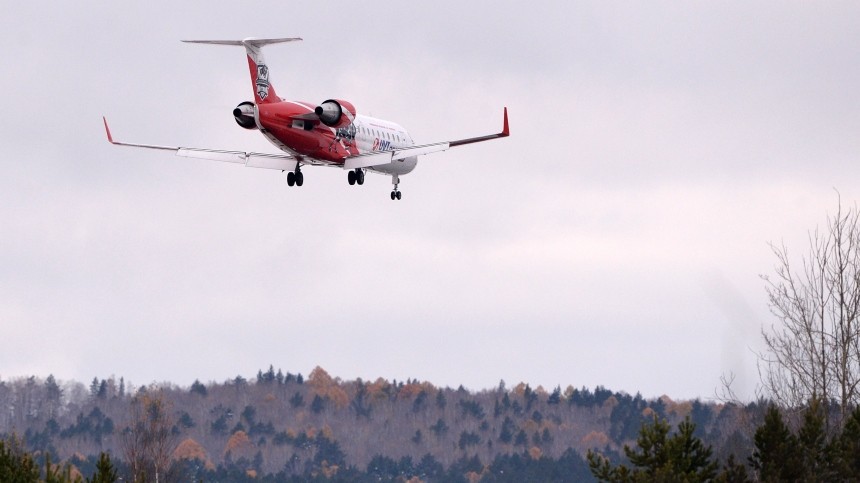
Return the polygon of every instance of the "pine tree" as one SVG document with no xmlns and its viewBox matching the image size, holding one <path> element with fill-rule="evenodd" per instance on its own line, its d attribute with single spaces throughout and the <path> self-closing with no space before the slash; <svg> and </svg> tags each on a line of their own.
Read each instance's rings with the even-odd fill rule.
<svg viewBox="0 0 860 483">
<path fill-rule="evenodd" d="M 87 483 L 115 483 L 118 479 L 117 472 L 112 463 L 110 457 L 107 453 L 102 452 L 96 465 L 96 472 L 91 479 L 87 478 Z"/>
<path fill-rule="evenodd" d="M 790 432 L 783 420 L 779 409 L 772 404 L 766 412 L 764 424 L 757 429 L 754 437 L 755 447 L 753 454 L 750 460 L 751 466 L 757 471 L 760 481 L 768 482 L 773 481 L 800 481 L 803 473 L 797 438 Z"/>
<path fill-rule="evenodd" d="M 798 440 L 805 481 L 812 482 L 817 481 L 826 482 L 835 480 L 836 476 L 833 470 L 832 452 L 830 444 L 828 444 L 825 426 L 826 420 L 823 406 L 817 399 L 813 399 L 804 414 L 804 423 L 798 434 Z"/>
<path fill-rule="evenodd" d="M 24 451 L 21 442 L 14 435 L 10 438 L 5 440 L 0 439 L 0 481 L 5 482 L 33 482 L 37 481 L 40 475 L 40 471 L 32 456 Z"/>
<path fill-rule="evenodd" d="M 836 469 L 839 475 L 839 479 L 848 480 L 853 478 L 857 478 L 860 473 L 860 407 L 857 407 L 849 416 L 841 433 L 834 442 L 833 446 Z"/>
<path fill-rule="evenodd" d="M 624 447 L 624 451 L 634 469 L 631 469 L 624 465 L 613 467 L 605 456 L 589 451 L 587 457 L 592 473 L 599 480 L 613 482 L 646 481 L 673 481 L 696 482 L 712 481 L 716 476 L 718 465 L 712 458 L 712 450 L 710 446 L 705 446 L 700 439 L 694 436 L 695 426 L 688 417 L 679 425 L 677 434 L 669 436 L 670 425 L 664 420 L 660 420 L 655 416 L 652 423 L 641 425 L 636 448 Z"/>
</svg>

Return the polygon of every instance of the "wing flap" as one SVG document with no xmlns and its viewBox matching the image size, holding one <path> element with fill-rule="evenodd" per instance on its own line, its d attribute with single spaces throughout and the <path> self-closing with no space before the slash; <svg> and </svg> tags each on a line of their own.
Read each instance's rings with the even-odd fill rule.
<svg viewBox="0 0 860 483">
<path fill-rule="evenodd" d="M 344 169 L 349 170 L 357 168 L 363 168 L 388 164 L 394 161 L 399 161 L 410 157 L 443 151 L 449 149 L 449 142 L 443 142 L 428 145 L 416 146 L 404 148 L 399 148 L 389 151 L 378 151 L 346 158 L 343 165 Z"/>
<path fill-rule="evenodd" d="M 258 153 L 248 153 L 249 155 L 245 166 L 250 167 L 270 169 L 275 169 L 283 171 L 293 171 L 296 169 L 298 162 L 295 158 L 284 156 L 261 155 Z"/>
<path fill-rule="evenodd" d="M 346 158 L 344 162 L 343 168 L 349 170 L 359 168 L 363 168 L 381 165 L 388 164 L 392 161 L 393 152 L 390 151 L 386 152 L 377 152 Z"/>
<path fill-rule="evenodd" d="M 113 139 L 107 121 L 103 118 L 108 140 L 111 144 L 130 147 L 171 151 L 178 156 L 184 157 L 242 164 L 248 167 L 294 171 L 299 161 L 295 157 L 288 154 L 276 154 L 195 148 L 119 142 Z"/>
</svg>

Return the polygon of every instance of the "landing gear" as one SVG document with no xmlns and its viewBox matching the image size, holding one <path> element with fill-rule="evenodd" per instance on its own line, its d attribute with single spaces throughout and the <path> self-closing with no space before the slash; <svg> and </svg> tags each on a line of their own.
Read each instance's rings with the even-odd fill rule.
<svg viewBox="0 0 860 483">
<path fill-rule="evenodd" d="M 303 175 L 301 171 L 299 166 L 297 166 L 295 172 L 289 172 L 287 175 L 287 182 L 288 186 L 303 186 Z"/>
<path fill-rule="evenodd" d="M 400 200 L 402 196 L 400 191 L 398 189 L 399 181 L 399 177 L 396 175 L 392 175 L 392 182 L 394 186 L 394 188 L 391 192 L 390 196 L 392 201 L 393 200 Z"/>
<path fill-rule="evenodd" d="M 359 185 L 363 185 L 365 177 L 364 171 L 360 168 L 356 168 L 356 169 L 348 172 L 348 181 L 350 185 L 358 184 Z"/>
</svg>

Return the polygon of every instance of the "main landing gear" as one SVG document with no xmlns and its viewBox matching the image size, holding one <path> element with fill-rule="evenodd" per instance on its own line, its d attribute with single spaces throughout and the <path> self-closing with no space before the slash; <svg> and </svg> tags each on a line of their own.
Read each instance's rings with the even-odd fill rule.
<svg viewBox="0 0 860 483">
<path fill-rule="evenodd" d="M 360 168 L 356 168 L 356 169 L 348 172 L 348 181 L 350 185 L 355 185 L 356 183 L 359 185 L 363 185 L 365 179 L 365 175 L 364 171 Z"/>
<path fill-rule="evenodd" d="M 392 175 L 392 182 L 394 186 L 394 188 L 391 192 L 391 200 L 400 200 L 402 196 L 400 191 L 398 189 L 399 181 L 399 177 L 396 175 Z"/>
<path fill-rule="evenodd" d="M 300 166 L 297 165 L 294 172 L 288 172 L 287 177 L 287 182 L 288 186 L 303 186 L 303 175 L 300 169 Z"/>
</svg>

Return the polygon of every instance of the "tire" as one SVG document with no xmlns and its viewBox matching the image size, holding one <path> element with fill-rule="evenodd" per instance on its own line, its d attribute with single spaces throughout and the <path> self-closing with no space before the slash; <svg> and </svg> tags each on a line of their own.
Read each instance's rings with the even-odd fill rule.
<svg viewBox="0 0 860 483">
<path fill-rule="evenodd" d="M 356 173 L 353 171 L 349 171 L 348 174 L 348 181 L 350 185 L 354 185 L 355 184 L 357 180 L 356 177 Z"/>
<path fill-rule="evenodd" d="M 295 174 L 292 172 L 288 172 L 287 177 L 287 182 L 288 186 L 293 186 L 295 183 Z"/>
<path fill-rule="evenodd" d="M 360 170 L 356 172 L 356 180 L 358 185 L 363 185 L 365 180 L 365 174 L 363 170 Z"/>
<path fill-rule="evenodd" d="M 402 192 L 398 191 L 397 190 L 396 195 L 397 200 L 400 200 L 401 198 L 401 193 Z"/>
<path fill-rule="evenodd" d="M 297 186 L 302 186 L 303 184 L 303 173 L 299 171 L 295 175 L 295 182 Z"/>
</svg>

